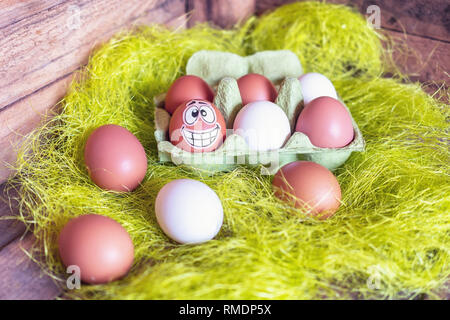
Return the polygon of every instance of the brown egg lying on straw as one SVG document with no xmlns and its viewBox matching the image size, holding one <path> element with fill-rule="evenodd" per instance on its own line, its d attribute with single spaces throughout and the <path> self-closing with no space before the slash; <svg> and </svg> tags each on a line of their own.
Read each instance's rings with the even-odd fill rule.
<svg viewBox="0 0 450 320">
<path fill-rule="evenodd" d="M 134 257 L 134 247 L 131 238 L 125 229 L 117 222 L 109 217 L 92 214 L 80 216 L 69 221 L 60 232 L 58 242 L 60 256 L 65 267 L 74 266 L 79 268 L 81 280 L 86 283 L 95 284 L 106 283 L 121 278 L 128 272 L 132 265 Z"/>
<path fill-rule="evenodd" d="M 292 204 L 297 208 L 304 209 L 310 214 L 325 219 L 333 215 L 340 206 L 341 192 L 340 186 L 335 176 L 326 168 L 316 163 L 307 161 L 295 161 L 282 167 L 275 175 L 272 183 L 277 197 Z"/>
<path fill-rule="evenodd" d="M 84 155 L 85 163 L 91 179 L 100 187 L 107 190 L 120 191 L 130 191 L 135 189 L 145 177 L 147 166 L 147 159 L 145 151 L 138 139 L 130 132 L 126 129 L 117 125 L 110 124 L 99 127 L 91 134 L 86 143 Z"/>
</svg>

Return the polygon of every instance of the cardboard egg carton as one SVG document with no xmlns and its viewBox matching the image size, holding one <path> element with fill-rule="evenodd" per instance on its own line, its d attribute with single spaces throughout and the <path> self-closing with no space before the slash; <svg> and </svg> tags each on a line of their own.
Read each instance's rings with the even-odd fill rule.
<svg viewBox="0 0 450 320">
<path fill-rule="evenodd" d="M 288 163 L 299 160 L 306 160 L 316 162 L 332 170 L 343 164 L 353 151 L 364 151 L 365 143 L 359 128 L 353 118 L 354 140 L 347 146 L 340 148 L 322 148 L 314 146 L 306 135 L 300 132 L 295 132 L 296 121 L 303 107 L 303 98 L 301 92 L 301 87 L 298 77 L 303 73 L 301 64 L 295 54 L 288 50 L 270 51 L 263 51 L 247 57 L 242 57 L 233 53 L 201 50 L 195 53 L 189 60 L 186 67 L 186 74 L 199 76 L 215 89 L 214 103 L 221 112 L 225 119 L 227 127 L 227 136 L 223 144 L 213 152 L 193 153 L 185 151 L 175 146 L 170 142 L 168 132 L 170 115 L 164 108 L 165 93 L 155 98 L 155 134 L 160 162 L 172 162 L 177 165 L 182 164 L 212 172 L 231 170 L 240 165 L 263 165 L 263 174 L 275 174 L 279 168 Z M 284 110 L 290 122 L 292 135 L 281 149 L 267 151 L 258 151 L 250 150 L 244 138 L 234 133 L 232 129 L 234 120 L 238 112 L 243 106 L 236 79 L 248 73 L 258 73 L 263 75 L 273 82 L 277 88 L 278 94 L 275 103 Z"/>
</svg>

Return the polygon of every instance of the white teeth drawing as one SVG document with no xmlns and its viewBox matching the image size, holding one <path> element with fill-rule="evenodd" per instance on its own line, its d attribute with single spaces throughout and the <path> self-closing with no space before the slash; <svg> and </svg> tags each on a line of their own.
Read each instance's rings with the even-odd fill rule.
<svg viewBox="0 0 450 320">
<path fill-rule="evenodd" d="M 208 147 L 214 143 L 217 139 L 219 135 L 217 134 L 220 130 L 220 125 L 215 125 L 217 126 L 207 131 L 191 130 L 186 129 L 183 125 L 181 130 L 185 141 L 189 143 L 192 147 L 197 148 L 204 148 Z"/>
</svg>

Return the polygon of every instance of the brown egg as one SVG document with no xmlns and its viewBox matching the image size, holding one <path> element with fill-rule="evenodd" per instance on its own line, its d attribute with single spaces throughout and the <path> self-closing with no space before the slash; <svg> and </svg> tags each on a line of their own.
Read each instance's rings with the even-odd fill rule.
<svg viewBox="0 0 450 320">
<path fill-rule="evenodd" d="M 109 124 L 97 128 L 90 136 L 87 141 L 84 154 L 85 162 L 87 169 L 92 180 L 100 187 L 104 189 L 118 191 L 130 191 L 134 189 L 138 186 L 145 176 L 147 168 L 147 159 L 144 148 L 136 137 L 126 129 L 120 126 Z"/>
<path fill-rule="evenodd" d="M 193 75 L 186 75 L 179 78 L 172 84 L 167 93 L 165 99 L 165 108 L 171 115 L 176 109 L 176 108 L 186 101 L 196 99 L 205 100 L 213 103 L 214 93 L 210 86 L 201 78 Z"/>
<path fill-rule="evenodd" d="M 340 101 L 331 97 L 323 96 L 315 99 L 308 103 L 299 115 L 296 126 L 296 131 L 301 132 L 307 135 L 313 145 L 324 148 L 340 148 L 345 146 L 352 142 L 354 135 L 352 120 L 348 111 Z"/>
<path fill-rule="evenodd" d="M 262 75 L 253 73 L 241 77 L 237 81 L 241 96 L 242 100 L 244 106 L 251 102 L 260 101 L 267 101 L 274 102 L 277 96 L 277 92 L 274 86 L 271 81 Z"/>
<path fill-rule="evenodd" d="M 58 241 L 60 257 L 66 267 L 76 264 L 80 269 L 80 275 L 83 282 L 94 284 L 106 283 L 121 278 L 128 272 L 132 265 L 134 257 L 134 249 L 132 241 L 126 230 L 117 222 L 109 217 L 92 214 L 80 216 L 69 221 L 64 227 L 60 233 Z"/>
<path fill-rule="evenodd" d="M 283 166 L 275 175 L 272 183 L 274 187 L 276 196 L 283 200 L 291 203 L 297 208 L 306 210 L 313 215 L 325 219 L 333 215 L 340 206 L 341 192 L 340 186 L 335 176 L 326 168 L 316 163 L 307 161 L 296 161 Z"/>
</svg>

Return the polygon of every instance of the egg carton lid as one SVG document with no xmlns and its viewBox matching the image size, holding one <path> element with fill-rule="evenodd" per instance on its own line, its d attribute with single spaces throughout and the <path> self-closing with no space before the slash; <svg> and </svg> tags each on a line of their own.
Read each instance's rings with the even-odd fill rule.
<svg viewBox="0 0 450 320">
<path fill-rule="evenodd" d="M 193 54 L 188 61 L 186 67 L 186 74 L 200 77 L 204 80 L 211 86 L 215 86 L 225 77 L 229 77 L 237 79 L 247 74 L 252 73 L 262 74 L 275 84 L 279 84 L 287 77 L 298 77 L 304 73 L 300 62 L 297 56 L 291 50 L 271 50 L 258 52 L 252 55 L 244 57 L 233 53 L 209 50 L 202 50 Z"/>
</svg>

